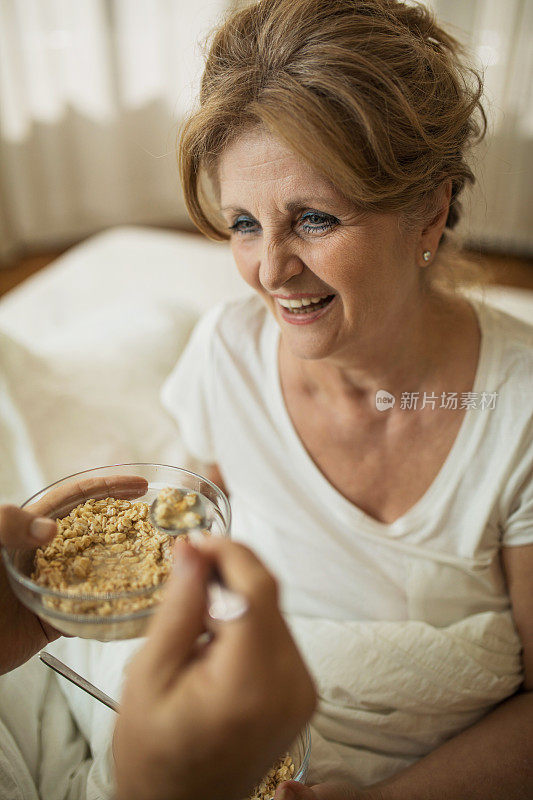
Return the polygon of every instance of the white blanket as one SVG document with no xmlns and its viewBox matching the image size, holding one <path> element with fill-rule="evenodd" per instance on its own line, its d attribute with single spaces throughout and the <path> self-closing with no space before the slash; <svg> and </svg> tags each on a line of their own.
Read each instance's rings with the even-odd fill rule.
<svg viewBox="0 0 533 800">
<path fill-rule="evenodd" d="M 56 676 L 35 657 L 20 668 L 0 678 L 0 797 L 4 800 L 103 800 L 112 796 L 112 770 L 110 743 L 114 714 L 94 701 L 90 708 L 95 736 L 87 737 L 77 725 L 66 698 L 61 692 Z"/>
<path fill-rule="evenodd" d="M 406 767 L 485 715 L 492 707 L 514 693 L 522 681 L 520 642 L 509 612 L 477 614 L 447 628 L 438 628 L 416 621 L 363 623 L 292 616 L 287 621 L 316 680 L 321 703 L 312 721 L 312 754 L 309 782 L 341 778 L 358 786 L 371 784 Z M 32 664 L 32 689 L 28 693 L 23 669 L 8 677 L 7 692 L 0 679 L 0 702 L 3 720 L 25 746 L 24 759 L 30 766 L 36 763 L 36 753 L 41 753 L 40 772 L 58 777 L 55 782 L 49 779 L 44 800 L 109 800 L 113 794 L 110 748 L 113 713 L 63 679 L 47 675 L 44 665 Z M 105 644 L 73 639 L 58 641 L 47 648 L 109 694 L 120 699 L 125 666 L 143 640 Z M 72 767 L 68 777 L 64 777 L 66 758 L 59 758 L 55 749 L 50 747 L 50 730 L 45 720 L 57 719 L 53 736 L 70 739 Z M 48 713 L 40 729 L 31 718 L 41 720 L 43 707 Z M 24 728 L 20 707 L 29 718 Z M 90 744 L 90 753 L 83 750 L 85 740 Z M 68 722 L 70 707 L 75 722 Z M 81 790 L 85 778 L 88 789 Z"/>
<path fill-rule="evenodd" d="M 293 634 L 317 682 L 321 702 L 313 721 L 313 750 L 311 780 L 337 779 L 341 776 L 360 787 L 385 778 L 412 763 L 482 717 L 496 704 L 515 692 L 522 680 L 519 639 L 509 612 L 476 614 L 444 629 L 416 621 L 388 622 L 350 622 L 292 616 L 289 620 Z"/>
</svg>

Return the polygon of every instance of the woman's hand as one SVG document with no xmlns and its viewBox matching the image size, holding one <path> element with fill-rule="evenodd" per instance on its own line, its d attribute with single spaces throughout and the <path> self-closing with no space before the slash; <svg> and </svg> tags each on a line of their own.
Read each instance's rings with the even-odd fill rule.
<svg viewBox="0 0 533 800">
<path fill-rule="evenodd" d="M 279 611 L 275 581 L 249 549 L 226 540 L 207 539 L 197 548 L 179 541 L 175 550 L 175 570 L 167 585 L 165 597 L 151 624 L 147 642 L 128 669 L 114 741 L 118 800 L 232 800 L 246 796 L 288 746 L 312 714 L 316 701 L 315 688 Z M 197 637 L 205 631 L 206 591 L 209 570 L 216 565 L 227 587 L 246 596 L 250 608 L 240 619 L 213 624 L 214 638 L 207 644 L 199 645 Z"/>
<path fill-rule="evenodd" d="M 81 502 L 90 497 L 104 498 L 108 496 L 131 499 L 142 496 L 146 492 L 147 480 L 134 476 L 112 476 L 114 477 L 81 480 L 53 488 L 36 503 L 21 509 L 14 505 L 0 505 L 0 544 L 10 548 L 34 549 L 47 544 L 58 530 L 54 520 L 46 516 L 62 517 Z M 14 594 L 9 583 L 4 565 L 0 558 L 0 675 L 22 664 L 50 642 L 58 638 L 61 634 L 24 606 Z"/>
</svg>

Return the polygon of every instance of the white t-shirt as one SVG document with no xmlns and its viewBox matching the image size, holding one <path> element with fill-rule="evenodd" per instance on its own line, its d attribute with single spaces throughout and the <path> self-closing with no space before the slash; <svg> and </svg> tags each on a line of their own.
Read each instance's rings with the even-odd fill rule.
<svg viewBox="0 0 533 800">
<path fill-rule="evenodd" d="M 364 787 L 395 774 L 472 724 L 515 691 L 522 680 L 519 640 L 513 622 L 498 554 L 501 547 L 533 543 L 532 426 L 533 335 L 529 325 L 475 301 L 482 334 L 480 357 L 472 394 L 481 404 L 482 393 L 497 395 L 495 409 L 468 408 L 450 454 L 430 487 L 412 508 L 392 524 L 378 522 L 351 503 L 332 486 L 310 458 L 294 428 L 283 400 L 278 367 L 279 327 L 258 297 L 211 309 L 198 324 L 176 368 L 163 386 L 162 401 L 177 421 L 188 452 L 201 462 L 218 464 L 232 501 L 232 538 L 250 545 L 280 580 L 282 611 L 317 684 L 319 703 L 312 721 L 311 783 L 337 779 Z"/>
<path fill-rule="evenodd" d="M 443 627 L 476 613 L 509 609 L 509 602 L 497 553 L 502 544 L 510 546 L 533 543 L 533 328 L 504 313 L 474 300 L 482 335 L 480 356 L 473 391 L 478 407 L 467 409 L 458 435 L 434 482 L 416 504 L 392 524 L 379 523 L 350 502 L 333 487 L 310 458 L 292 424 L 282 395 L 278 365 L 279 327 L 259 298 L 254 297 L 213 308 L 200 320 L 180 360 L 163 387 L 162 402 L 177 421 L 188 451 L 201 462 L 218 464 L 232 501 L 232 538 L 250 545 L 280 580 L 284 612 L 356 621 L 420 620 Z M 480 408 L 483 391 L 489 405 L 495 401 L 495 408 Z"/>
</svg>

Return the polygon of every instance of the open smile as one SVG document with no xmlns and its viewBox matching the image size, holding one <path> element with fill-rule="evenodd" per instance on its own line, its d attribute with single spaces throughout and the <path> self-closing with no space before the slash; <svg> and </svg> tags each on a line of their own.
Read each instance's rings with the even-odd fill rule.
<svg viewBox="0 0 533 800">
<path fill-rule="evenodd" d="M 336 296 L 337 295 L 317 296 L 308 295 L 295 298 L 276 297 L 276 303 L 278 304 L 282 318 L 292 324 L 308 324 L 323 316 L 329 309 Z"/>
</svg>

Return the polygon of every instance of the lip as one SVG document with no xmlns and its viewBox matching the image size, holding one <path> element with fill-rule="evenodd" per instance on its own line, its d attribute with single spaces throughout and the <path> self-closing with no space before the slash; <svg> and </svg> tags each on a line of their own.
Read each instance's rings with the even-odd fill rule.
<svg viewBox="0 0 533 800">
<path fill-rule="evenodd" d="M 292 325 L 307 325 L 314 322 L 326 314 L 335 303 L 337 299 L 337 295 L 334 295 L 332 300 L 325 306 L 314 312 L 309 312 L 301 315 L 302 319 L 299 319 L 289 311 L 287 310 L 277 302 L 276 304 L 280 312 L 282 319 Z M 290 297 L 277 295 L 273 297 L 284 299 L 300 299 L 308 297 L 315 297 L 318 295 L 312 295 L 307 294 L 303 295 L 291 295 Z"/>
</svg>

